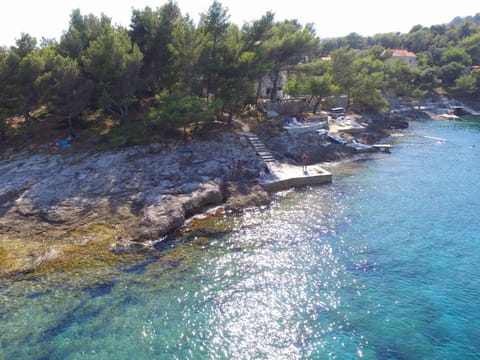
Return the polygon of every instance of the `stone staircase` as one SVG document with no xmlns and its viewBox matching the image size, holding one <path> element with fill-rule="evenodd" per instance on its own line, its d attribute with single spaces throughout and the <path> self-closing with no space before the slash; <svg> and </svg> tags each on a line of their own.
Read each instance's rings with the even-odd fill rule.
<svg viewBox="0 0 480 360">
<path fill-rule="evenodd" d="M 269 151 L 261 141 L 256 135 L 250 132 L 244 130 L 244 134 L 254 148 L 256 152 L 264 162 L 270 174 L 274 174 L 274 170 L 271 166 L 277 161 L 275 159 Z"/>
</svg>

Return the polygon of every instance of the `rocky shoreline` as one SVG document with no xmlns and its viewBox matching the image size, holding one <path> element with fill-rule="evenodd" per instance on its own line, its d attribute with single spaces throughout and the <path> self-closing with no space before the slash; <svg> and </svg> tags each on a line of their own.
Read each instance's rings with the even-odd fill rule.
<svg viewBox="0 0 480 360">
<path fill-rule="evenodd" d="M 31 272 L 41 267 L 57 262 L 68 254 L 75 254 L 79 248 L 101 243 L 102 251 L 117 254 L 134 251 L 182 226 L 187 219 L 212 207 L 220 206 L 224 209 L 237 211 L 250 206 L 269 205 L 272 197 L 256 181 L 257 174 L 264 164 L 240 131 L 216 131 L 206 139 L 193 140 L 186 146 L 156 143 L 108 152 L 65 153 L 59 152 L 46 152 L 0 160 L 0 279 Z M 314 133 L 308 133 L 292 136 L 269 122 L 255 129 L 258 135 L 278 160 L 295 164 L 303 152 L 308 152 L 312 164 L 351 158 L 354 153 L 351 148 L 329 142 Z M 346 137 L 370 144 L 388 136 L 393 128 L 409 126 L 406 120 L 419 117 L 416 111 L 399 116 L 364 119 L 365 131 L 345 133 Z M 241 172 L 236 172 L 234 166 L 240 160 L 242 164 Z"/>
</svg>

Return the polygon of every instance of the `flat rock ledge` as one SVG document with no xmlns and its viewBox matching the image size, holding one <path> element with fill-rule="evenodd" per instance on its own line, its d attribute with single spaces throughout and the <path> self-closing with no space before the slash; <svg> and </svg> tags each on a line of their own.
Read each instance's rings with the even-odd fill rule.
<svg viewBox="0 0 480 360">
<path fill-rule="evenodd" d="M 223 133 L 207 141 L 195 141 L 189 144 L 189 152 L 186 158 L 183 146 L 167 146 L 159 144 L 135 147 L 113 152 L 82 154 L 42 153 L 0 161 L 0 267 L 0 278 L 31 271 L 49 262 L 61 258 L 68 246 L 85 246 L 104 235 L 106 243 L 114 253 L 134 251 L 182 226 L 186 219 L 211 207 L 223 205 L 230 210 L 235 210 L 269 201 L 269 195 L 254 183 L 256 173 L 261 167 L 260 159 L 242 136 L 232 133 Z M 240 160 L 243 164 L 241 173 L 232 173 L 233 165 Z"/>
</svg>

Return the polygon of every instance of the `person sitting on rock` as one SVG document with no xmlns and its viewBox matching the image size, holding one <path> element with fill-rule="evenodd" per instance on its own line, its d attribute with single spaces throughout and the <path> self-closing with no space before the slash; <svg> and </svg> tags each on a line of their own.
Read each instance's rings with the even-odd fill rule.
<svg viewBox="0 0 480 360">
<path fill-rule="evenodd" d="M 266 173 L 263 167 L 259 172 L 259 176 L 260 180 L 264 180 L 266 176 Z"/>
<path fill-rule="evenodd" d="M 66 140 L 71 141 L 75 139 L 76 139 L 76 135 L 72 132 L 69 132 L 66 137 Z"/>
</svg>

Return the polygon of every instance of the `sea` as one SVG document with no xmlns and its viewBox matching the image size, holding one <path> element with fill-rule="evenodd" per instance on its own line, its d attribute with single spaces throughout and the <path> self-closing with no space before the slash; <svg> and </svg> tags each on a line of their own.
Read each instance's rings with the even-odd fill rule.
<svg viewBox="0 0 480 360">
<path fill-rule="evenodd" d="M 270 206 L 245 210 L 240 214 L 222 214 L 204 220 L 204 224 L 176 236 L 170 236 L 128 261 L 121 260 L 83 270 L 68 268 L 11 279 L 0 284 L 0 359 L 361 359 L 480 359 L 480 118 L 467 117 L 459 121 L 425 121 L 411 123 L 410 128 L 396 133 L 386 141 L 392 143 L 392 153 L 382 153 L 331 167 L 333 184 L 287 191 L 278 195 Z"/>
</svg>

